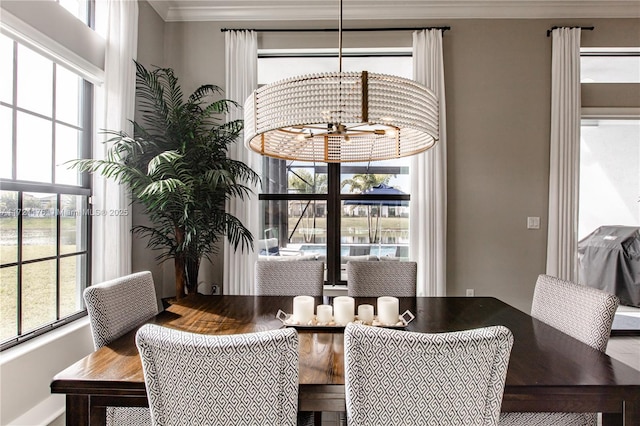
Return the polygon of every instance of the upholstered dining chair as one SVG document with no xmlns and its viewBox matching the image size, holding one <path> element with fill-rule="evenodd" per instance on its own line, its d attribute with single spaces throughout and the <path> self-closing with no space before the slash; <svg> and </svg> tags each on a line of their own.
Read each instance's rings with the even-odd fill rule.
<svg viewBox="0 0 640 426">
<path fill-rule="evenodd" d="M 535 287 L 531 311 L 531 316 L 602 352 L 606 351 L 612 324 L 619 301 L 617 297 L 594 288 L 578 284 L 547 275 L 539 275 Z M 500 425 L 512 425 L 533 426 L 537 425 L 554 426 L 589 426 L 597 424 L 597 415 L 593 413 L 528 413 L 503 413 L 500 417 Z"/>
<path fill-rule="evenodd" d="M 345 329 L 344 351 L 345 365 L 345 388 L 348 425 L 399 425 L 403 424 L 448 426 L 469 425 L 496 425 L 499 417 L 505 381 L 513 340 L 511 331 L 502 326 L 497 326 L 447 333 L 419 333 L 366 326 L 351 323 Z"/>
<path fill-rule="evenodd" d="M 381 296 L 416 297 L 417 263 L 408 261 L 404 262 L 386 262 L 388 261 L 375 262 L 349 261 L 347 264 L 347 283 L 348 295 L 354 297 L 376 297 Z"/>
<path fill-rule="evenodd" d="M 323 295 L 324 277 L 324 261 L 307 261 L 287 260 L 285 261 L 256 261 L 255 266 L 255 277 L 256 294 L 266 296 L 292 296 L 305 295 L 317 297 Z M 310 412 L 298 412 L 298 426 L 310 426 L 315 424 L 316 416 L 319 420 L 322 414 Z"/>
<path fill-rule="evenodd" d="M 209 335 L 195 334 L 146 323 L 136 334 L 136 344 L 140 353 L 151 413 L 155 425 L 177 426 L 188 425 L 295 425 L 298 402 L 298 336 L 296 331 L 290 328 L 238 335 Z"/>
<path fill-rule="evenodd" d="M 320 261 L 288 261 L 256 261 L 255 266 L 255 277 L 256 294 L 266 296 L 296 296 L 300 295 L 317 296 L 322 296 L 323 292 L 324 278 L 324 263 Z"/>
<path fill-rule="evenodd" d="M 94 344 L 96 350 L 104 346 L 155 316 L 158 312 L 158 308 L 154 283 L 151 272 L 146 271 L 129 275 L 91 286 L 85 289 L 83 295 L 89 316 Z M 106 425 L 151 425 L 151 419 L 149 409 L 144 407 L 107 407 L 106 414 Z"/>
</svg>

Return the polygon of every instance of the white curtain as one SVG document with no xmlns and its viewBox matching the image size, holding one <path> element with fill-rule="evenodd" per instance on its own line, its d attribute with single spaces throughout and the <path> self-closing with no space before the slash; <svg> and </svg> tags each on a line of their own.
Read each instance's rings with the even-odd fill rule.
<svg viewBox="0 0 640 426">
<path fill-rule="evenodd" d="M 442 31 L 437 29 L 417 31 L 413 33 L 413 57 L 414 79 L 430 88 L 439 99 L 440 129 L 440 139 L 436 146 L 423 153 L 412 157 L 411 168 L 410 238 L 411 259 L 418 262 L 417 296 L 446 296 L 446 240 L 447 226 L 446 115 L 443 54 L 442 47 Z"/>
<path fill-rule="evenodd" d="M 257 86 L 257 35 L 255 31 L 226 31 L 225 36 L 225 84 L 226 98 L 233 100 L 242 105 L 246 99 Z M 254 294 L 254 280 L 253 276 L 254 264 L 258 256 L 256 251 L 234 251 L 233 247 L 225 239 L 224 248 L 224 258 L 223 289 L 226 294 Z M 258 192 L 259 188 L 255 187 L 251 197 L 243 201 L 234 199 L 227 202 L 227 212 L 237 217 L 253 234 L 255 241 L 259 238 L 260 229 Z M 238 141 L 230 146 L 229 157 L 244 162 L 261 176 L 261 157 L 245 148 L 242 135 Z M 244 114 L 241 108 L 232 110 L 227 116 L 227 120 L 242 119 Z"/>
<path fill-rule="evenodd" d="M 549 213 L 546 273 L 566 280 L 577 281 L 577 239 L 579 172 L 580 116 L 581 101 L 580 92 L 580 28 L 559 28 L 552 31 L 552 72 L 551 103 L 550 166 L 549 189 Z"/>
<path fill-rule="evenodd" d="M 137 56 L 138 10 L 138 3 L 133 1 L 108 0 L 106 6 L 108 15 L 106 41 L 105 66 L 105 80 L 103 86 L 97 90 L 96 103 L 96 130 L 98 134 L 94 138 L 93 159 L 105 158 L 108 147 L 104 142 L 107 137 L 99 132 L 106 129 L 125 132 L 132 134 L 133 128 L 129 120 L 133 120 L 135 107 L 135 65 L 133 61 Z M 92 232 L 92 274 L 93 284 L 131 273 L 131 228 L 132 224 L 129 192 L 127 188 L 93 173 L 93 201 L 92 210 L 105 213 L 93 216 Z M 128 214 L 123 214 L 126 209 Z"/>
</svg>

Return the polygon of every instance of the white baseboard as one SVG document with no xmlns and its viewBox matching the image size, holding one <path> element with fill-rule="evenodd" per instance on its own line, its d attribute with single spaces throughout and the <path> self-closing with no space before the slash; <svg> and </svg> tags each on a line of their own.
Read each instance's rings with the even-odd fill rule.
<svg viewBox="0 0 640 426">
<path fill-rule="evenodd" d="M 52 423 L 65 412 L 65 395 L 57 394 L 53 394 L 24 414 L 9 423 L 8 426 L 34 426 L 36 425 L 47 426 Z"/>
</svg>

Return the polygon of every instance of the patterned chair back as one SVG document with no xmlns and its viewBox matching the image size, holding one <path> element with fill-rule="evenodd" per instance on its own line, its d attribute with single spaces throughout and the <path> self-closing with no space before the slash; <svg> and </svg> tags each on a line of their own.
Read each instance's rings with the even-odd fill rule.
<svg viewBox="0 0 640 426">
<path fill-rule="evenodd" d="M 535 287 L 531 312 L 531 316 L 602 352 L 606 351 L 613 320 L 619 301 L 617 297 L 593 288 L 563 280 L 547 275 L 539 275 Z M 570 425 L 597 426 L 597 413 L 565 413 L 511 412 L 500 414 L 500 426 Z"/>
<path fill-rule="evenodd" d="M 347 266 L 348 295 L 354 297 L 377 297 L 381 296 L 412 297 L 416 297 L 417 262 L 401 262 L 381 261 L 377 262 L 357 261 L 348 261 Z"/>
<path fill-rule="evenodd" d="M 619 300 L 616 296 L 604 292 L 597 289 L 563 280 L 547 275 L 540 275 L 537 280 L 533 298 L 531 313 L 533 317 L 546 323 L 602 352 L 606 351 L 612 324 Z"/>
<path fill-rule="evenodd" d="M 257 261 L 255 264 L 255 276 L 256 294 L 266 296 L 296 296 L 300 295 L 317 296 L 323 296 L 324 274 L 324 263 L 320 261 L 302 261 L 289 260 L 285 261 Z"/>
<path fill-rule="evenodd" d="M 513 341 L 512 333 L 506 327 L 498 326 L 448 333 L 427 334 L 350 324 L 345 328 L 345 387 L 348 425 L 352 426 L 380 424 L 397 425 L 405 424 L 446 426 L 471 425 L 496 425 L 499 417 L 507 369 Z"/>
<path fill-rule="evenodd" d="M 88 287 L 83 294 L 90 320 L 95 349 L 105 346 L 157 314 L 158 308 L 154 283 L 151 271 L 136 273 Z"/>
<path fill-rule="evenodd" d="M 203 335 L 184 332 L 146 323 L 136 334 L 136 344 L 140 353 L 152 417 L 157 425 L 184 425 L 195 424 L 204 425 L 227 424 L 284 425 L 295 426 L 298 401 L 298 336 L 296 330 L 289 328 L 255 333 L 232 335 Z"/>
<path fill-rule="evenodd" d="M 143 271 L 91 286 L 85 289 L 83 295 L 89 316 L 94 344 L 96 350 L 108 344 L 156 315 L 158 310 L 154 281 L 151 272 Z M 145 407 L 106 407 L 106 426 L 117 426 L 121 425 L 134 426 L 146 426 L 151 425 L 150 410 Z"/>
</svg>

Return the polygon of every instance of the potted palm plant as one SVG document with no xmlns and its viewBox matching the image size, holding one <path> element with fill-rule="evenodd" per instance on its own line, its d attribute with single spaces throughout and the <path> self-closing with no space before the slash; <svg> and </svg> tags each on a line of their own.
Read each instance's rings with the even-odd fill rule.
<svg viewBox="0 0 640 426">
<path fill-rule="evenodd" d="M 221 92 L 220 88 L 209 84 L 200 86 L 186 100 L 172 68 L 157 68 L 150 70 L 136 62 L 136 92 L 142 119 L 133 123 L 134 132 L 133 137 L 122 131 L 106 130 L 111 144 L 105 159 L 83 159 L 71 161 L 71 165 L 82 171 L 100 174 L 128 187 L 131 191 L 133 202 L 140 203 L 153 226 L 134 225 L 133 232 L 148 238 L 148 247 L 160 251 L 157 261 L 174 260 L 176 279 L 176 298 L 181 298 L 184 294 L 197 292 L 197 280 L 201 259 L 216 252 L 218 241 L 226 236 L 234 249 L 252 249 L 253 237 L 250 231 L 234 216 L 225 211 L 225 201 L 235 197 L 243 199 L 252 193 L 248 185 L 259 183 L 259 176 L 245 164 L 227 157 L 228 146 L 237 140 L 243 127 L 242 119 L 226 122 L 223 115 L 238 104 L 226 99 L 216 99 Z"/>
</svg>

